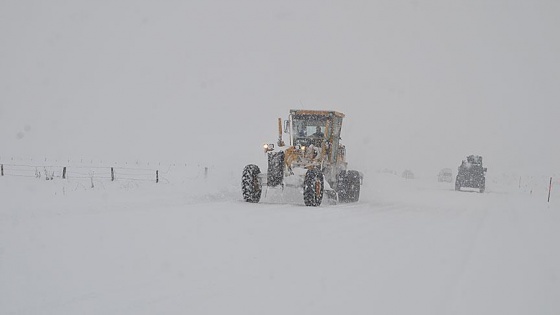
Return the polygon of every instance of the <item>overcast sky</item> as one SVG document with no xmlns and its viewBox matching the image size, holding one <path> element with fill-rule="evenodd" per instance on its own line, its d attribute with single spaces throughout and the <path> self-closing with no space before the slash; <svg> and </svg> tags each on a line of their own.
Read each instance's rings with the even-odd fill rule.
<svg viewBox="0 0 560 315">
<path fill-rule="evenodd" d="M 109 160 L 147 159 L 164 161 L 207 160 L 219 163 L 226 158 L 235 166 L 265 162 L 260 144 L 276 140 L 276 118 L 286 118 L 290 108 L 332 109 L 346 113 L 342 137 L 348 149 L 350 167 L 371 170 L 385 168 L 423 170 L 430 172 L 445 167 L 456 168 L 467 154 L 482 154 L 490 171 L 523 170 L 523 172 L 560 172 L 560 1 L 294 1 L 60 1 L 1 0 L 0 11 L 0 160 L 10 157 L 97 158 Z"/>
</svg>

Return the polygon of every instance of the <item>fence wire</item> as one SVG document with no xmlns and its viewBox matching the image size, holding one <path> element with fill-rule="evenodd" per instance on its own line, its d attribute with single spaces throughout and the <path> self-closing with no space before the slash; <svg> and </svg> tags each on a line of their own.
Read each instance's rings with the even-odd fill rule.
<svg viewBox="0 0 560 315">
<path fill-rule="evenodd" d="M 168 183 L 177 182 L 194 181 L 206 178 L 208 174 L 209 167 L 197 165 L 181 164 L 158 165 L 162 168 L 147 168 L 132 166 L 135 163 L 130 163 L 131 167 L 122 166 L 100 165 L 76 165 L 72 163 L 65 165 L 46 163 L 37 164 L 27 163 L 3 163 L 0 159 L 0 164 L 2 167 L 2 172 L 1 176 L 10 177 L 40 178 L 45 179 L 66 179 L 116 181 L 151 182 L 157 182 Z"/>
</svg>

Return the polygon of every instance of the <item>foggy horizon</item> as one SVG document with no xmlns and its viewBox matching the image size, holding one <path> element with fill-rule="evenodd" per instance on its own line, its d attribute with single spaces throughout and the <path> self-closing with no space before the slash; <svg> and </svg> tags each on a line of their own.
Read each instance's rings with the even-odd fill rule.
<svg viewBox="0 0 560 315">
<path fill-rule="evenodd" d="M 12 157 L 68 159 L 88 158 L 109 160 L 210 161 L 238 167 L 250 163 L 265 163 L 260 145 L 276 141 L 276 118 L 286 119 L 291 108 L 337 110 L 346 115 L 342 131 L 343 143 L 347 146 L 349 167 L 361 170 L 408 169 L 429 175 L 444 167 L 455 168 L 469 154 L 482 155 L 489 172 L 519 172 L 548 175 L 560 171 L 560 149 L 554 140 L 560 132 L 559 80 L 560 70 L 559 4 L 552 1 L 522 2 L 494 1 L 490 2 L 378 1 L 369 3 L 330 1 L 292 1 L 279 3 L 252 1 L 195 1 L 179 2 L 121 1 L 112 3 L 4 1 L 0 6 L 0 138 L 2 162 Z"/>
</svg>

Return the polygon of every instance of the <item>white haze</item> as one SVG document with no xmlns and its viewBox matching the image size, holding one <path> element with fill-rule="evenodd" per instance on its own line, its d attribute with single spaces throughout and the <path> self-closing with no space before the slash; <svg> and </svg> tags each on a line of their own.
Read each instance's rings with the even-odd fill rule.
<svg viewBox="0 0 560 315">
<path fill-rule="evenodd" d="M 276 140 L 276 118 L 286 116 L 289 108 L 333 109 L 347 114 L 342 137 L 348 149 L 350 166 L 364 171 L 388 168 L 399 170 L 407 168 L 432 176 L 440 167 L 456 167 L 467 154 L 483 154 L 489 172 L 517 171 L 548 174 L 559 171 L 560 151 L 555 138 L 560 134 L 560 62 L 560 3 L 554 1 L 147 1 L 4 1 L 0 2 L 0 160 L 31 157 L 61 159 L 93 158 L 105 160 L 202 161 L 225 164 L 223 154 L 237 171 L 245 164 L 263 162 L 260 144 Z"/>
<path fill-rule="evenodd" d="M 292 1 L 61 1 L 1 0 L 0 5 L 0 160 L 6 174 L 0 177 L 0 314 L 560 314 L 560 189 L 560 146 L 560 96 L 560 1 Z M 267 167 L 261 144 L 276 141 L 277 117 L 285 118 L 290 108 L 330 109 L 346 113 L 342 136 L 348 151 L 349 167 L 365 173 L 359 203 L 333 205 L 325 199 L 320 207 L 305 207 L 299 190 L 266 188 L 259 204 L 242 202 L 240 172 L 249 162 Z M 436 183 L 435 176 L 442 167 L 456 168 L 466 155 L 483 154 L 488 173 L 486 192 L 455 192 L 453 183 Z M 159 169 L 159 183 L 154 182 L 153 166 L 129 167 L 135 161 L 175 165 Z M 412 170 L 419 178 L 407 180 L 383 170 Z M 116 180 L 111 180 L 108 166 L 116 164 Z M 68 162 L 67 179 L 60 174 Z"/>
</svg>

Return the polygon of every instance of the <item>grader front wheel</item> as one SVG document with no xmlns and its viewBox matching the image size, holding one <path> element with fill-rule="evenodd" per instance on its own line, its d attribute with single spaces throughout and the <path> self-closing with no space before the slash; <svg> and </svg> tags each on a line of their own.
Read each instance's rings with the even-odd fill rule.
<svg viewBox="0 0 560 315">
<path fill-rule="evenodd" d="M 259 202 L 261 196 L 262 190 L 260 182 L 258 178 L 258 174 L 260 174 L 260 168 L 256 165 L 250 164 L 245 167 L 243 171 L 242 178 L 242 188 L 243 198 L 246 202 L 257 203 Z"/>
<path fill-rule="evenodd" d="M 316 169 L 312 169 L 307 171 L 305 176 L 304 183 L 304 190 L 303 192 L 304 202 L 306 206 L 319 206 L 322 202 L 324 190 L 324 179 L 323 175 L 321 171 Z"/>
</svg>

